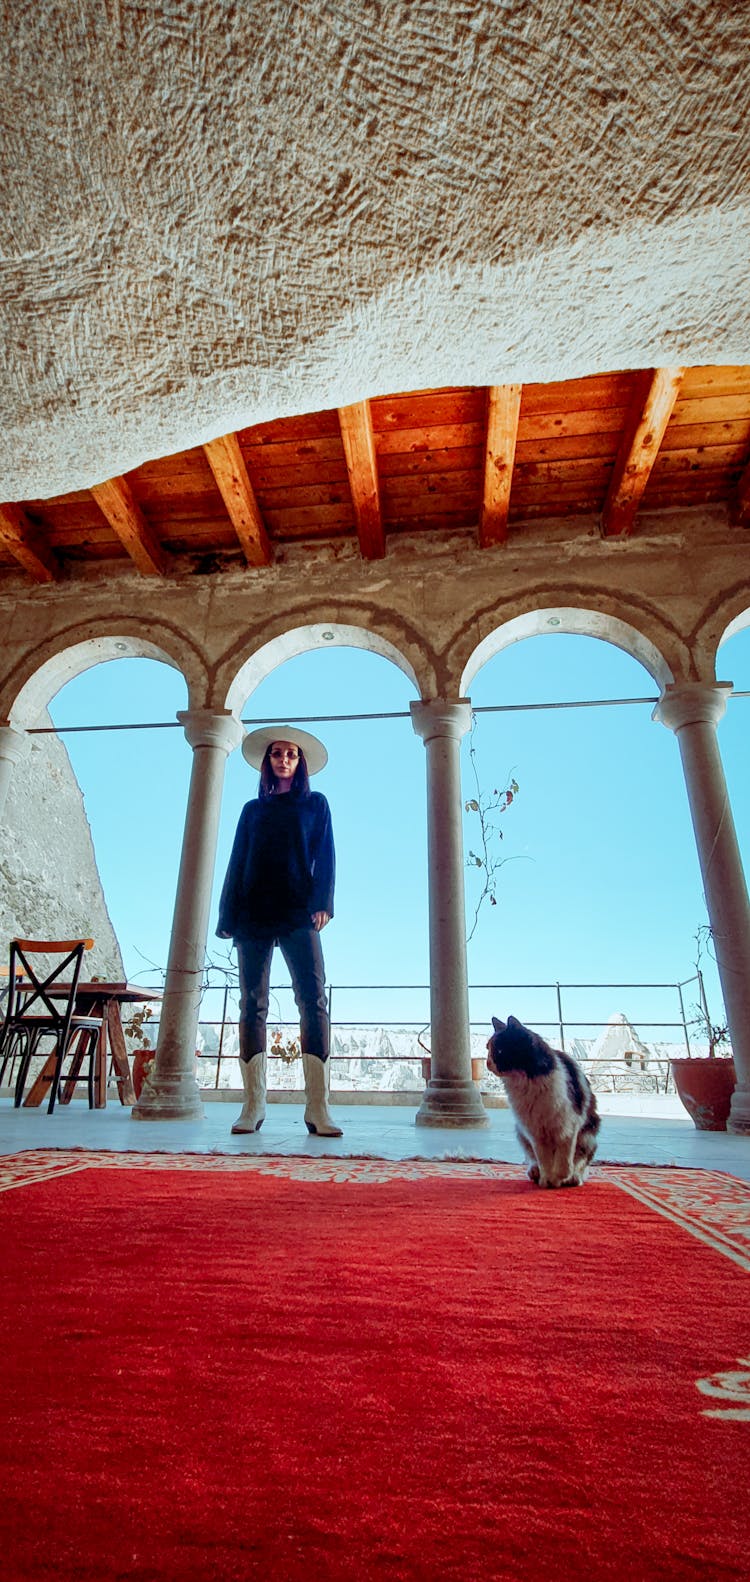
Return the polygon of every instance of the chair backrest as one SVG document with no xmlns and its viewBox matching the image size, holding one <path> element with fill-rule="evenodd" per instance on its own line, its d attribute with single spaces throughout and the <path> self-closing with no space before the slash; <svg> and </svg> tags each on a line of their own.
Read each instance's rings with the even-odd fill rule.
<svg viewBox="0 0 750 1582">
<path fill-rule="evenodd" d="M 80 939 L 49 941 L 14 939 L 10 946 L 8 1005 L 5 1026 L 22 1027 L 27 1019 L 45 1017 L 56 1032 L 66 1031 L 71 1021 L 84 951 L 93 947 L 93 939 Z M 50 971 L 47 960 L 42 964 L 34 958 L 57 956 L 61 958 Z"/>
<path fill-rule="evenodd" d="M 7 999 L 10 989 L 10 981 L 9 968 L 4 965 L 0 965 L 0 1006 Z M 17 970 L 17 976 L 22 978 L 22 971 L 19 967 Z M 8 982 L 2 981 L 8 978 Z"/>
</svg>

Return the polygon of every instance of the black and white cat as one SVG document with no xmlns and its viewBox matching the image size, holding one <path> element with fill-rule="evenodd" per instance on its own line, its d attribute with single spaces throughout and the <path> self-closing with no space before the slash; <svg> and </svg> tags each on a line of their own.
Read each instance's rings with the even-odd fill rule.
<svg viewBox="0 0 750 1582">
<path fill-rule="evenodd" d="M 527 1174 L 530 1180 L 542 1187 L 555 1188 L 582 1184 L 594 1155 L 600 1122 L 595 1097 L 586 1077 L 576 1062 L 565 1052 L 556 1050 L 510 1015 L 506 1024 L 493 1016 L 494 1035 L 488 1040 L 488 1069 L 501 1078 L 516 1121 L 516 1131 L 527 1160 Z"/>
</svg>

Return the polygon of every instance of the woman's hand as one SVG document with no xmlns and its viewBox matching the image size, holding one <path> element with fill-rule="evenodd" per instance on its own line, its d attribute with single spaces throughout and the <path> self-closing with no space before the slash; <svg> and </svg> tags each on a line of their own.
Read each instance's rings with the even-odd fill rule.
<svg viewBox="0 0 750 1582">
<path fill-rule="evenodd" d="M 311 916 L 312 925 L 315 931 L 319 932 L 327 925 L 330 920 L 330 915 L 324 911 L 316 911 Z"/>
</svg>

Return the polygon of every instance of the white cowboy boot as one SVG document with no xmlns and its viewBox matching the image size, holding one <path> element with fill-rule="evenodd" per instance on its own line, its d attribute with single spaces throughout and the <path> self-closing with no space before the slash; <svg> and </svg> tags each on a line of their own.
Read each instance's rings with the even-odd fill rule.
<svg viewBox="0 0 750 1582">
<path fill-rule="evenodd" d="M 304 1116 L 305 1123 L 309 1133 L 321 1136 L 338 1137 L 343 1135 L 342 1130 L 332 1120 L 327 1105 L 329 1085 L 329 1061 L 322 1061 L 317 1055 L 309 1055 L 303 1052 L 302 1057 L 307 1101 Z"/>
<path fill-rule="evenodd" d="M 230 1129 L 233 1134 L 251 1133 L 259 1130 L 265 1118 L 266 1110 L 266 1053 L 262 1052 L 254 1055 L 248 1060 L 240 1059 L 240 1067 L 245 1093 L 245 1099 L 241 1113 Z"/>
</svg>

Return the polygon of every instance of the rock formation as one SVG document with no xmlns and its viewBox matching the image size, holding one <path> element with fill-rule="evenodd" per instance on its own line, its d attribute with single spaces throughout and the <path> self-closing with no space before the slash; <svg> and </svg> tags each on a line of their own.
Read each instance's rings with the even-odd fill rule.
<svg viewBox="0 0 750 1582">
<path fill-rule="evenodd" d="M 187 4 L 19 0 L 7 13 L 0 62 L 4 133 L 0 170 L 4 313 L 0 338 L 0 500 L 23 500 L 78 489 L 248 424 L 394 391 L 449 385 L 541 381 L 627 367 L 744 362 L 750 336 L 747 259 L 750 248 L 750 54 L 744 5 L 686 6 L 674 0 L 530 3 L 526 0 L 388 0 Z"/>
<path fill-rule="evenodd" d="M 82 795 L 63 742 L 54 735 L 30 736 L 30 750 L 14 770 L 3 820 L 3 838 L 0 856 L 0 959 L 7 962 L 8 944 L 12 937 L 45 938 L 93 937 L 94 949 L 85 956 L 84 975 L 112 979 L 124 978 L 122 957 L 103 894 Z M 52 722 L 46 713 L 37 724 L 49 726 Z"/>
</svg>

